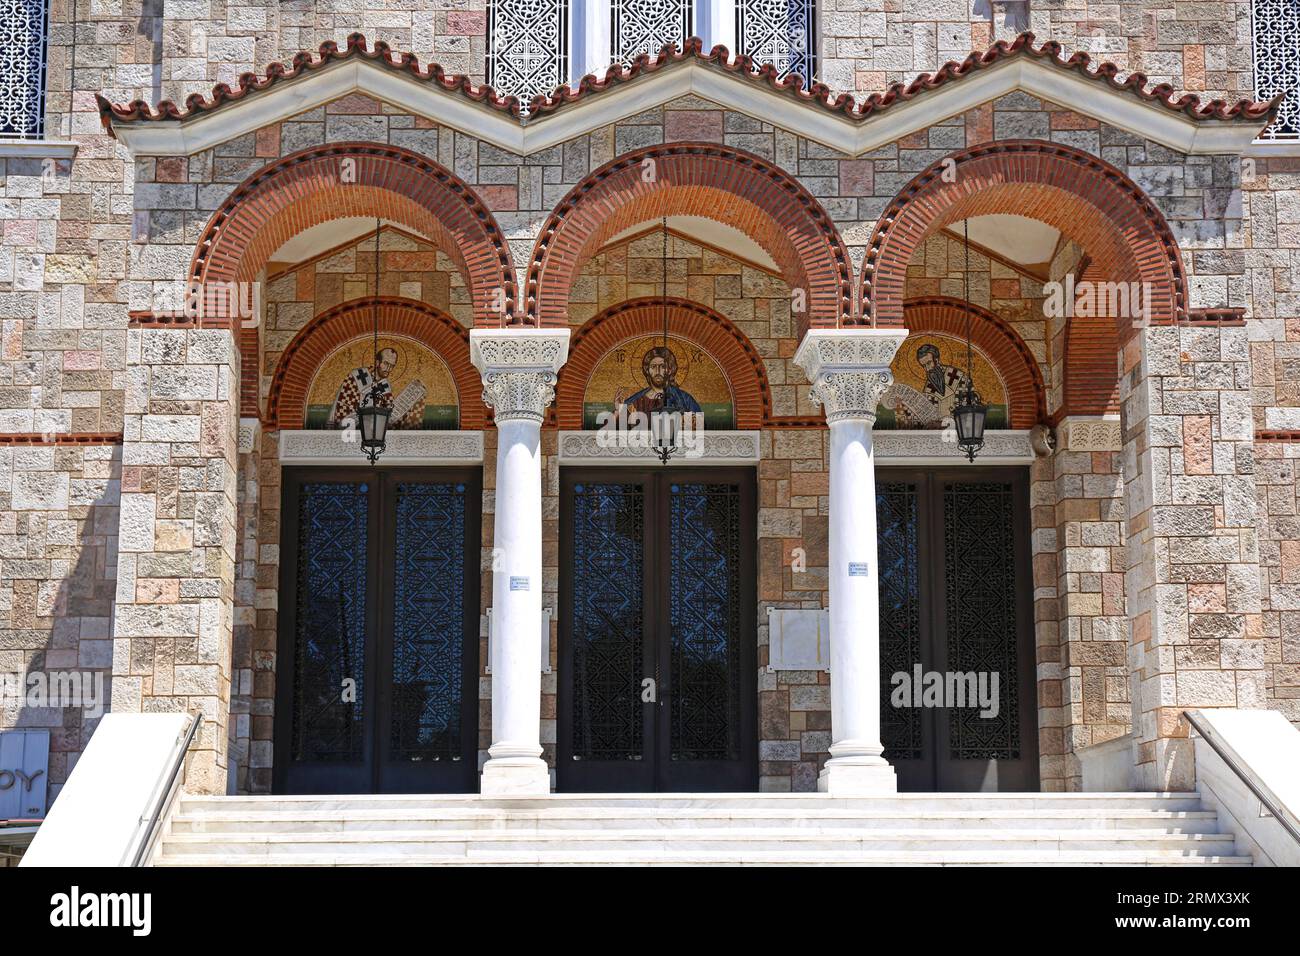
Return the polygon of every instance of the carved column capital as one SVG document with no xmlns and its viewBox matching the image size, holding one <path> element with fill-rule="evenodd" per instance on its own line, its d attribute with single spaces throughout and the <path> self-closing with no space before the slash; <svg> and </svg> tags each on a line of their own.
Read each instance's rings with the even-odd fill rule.
<svg viewBox="0 0 1300 956">
<path fill-rule="evenodd" d="M 859 420 L 874 422 L 879 399 L 893 382 L 890 365 L 897 350 L 908 334 L 905 329 L 814 329 L 805 334 L 794 360 L 804 371 L 812 385 L 810 395 L 813 401 L 823 406 L 828 422 Z"/>
<path fill-rule="evenodd" d="M 545 410 L 553 399 L 558 370 L 567 359 L 570 332 L 566 329 L 473 329 L 470 333 L 470 358 L 484 380 L 483 401 L 493 408 L 495 421 L 520 420 L 542 422 Z"/>
</svg>

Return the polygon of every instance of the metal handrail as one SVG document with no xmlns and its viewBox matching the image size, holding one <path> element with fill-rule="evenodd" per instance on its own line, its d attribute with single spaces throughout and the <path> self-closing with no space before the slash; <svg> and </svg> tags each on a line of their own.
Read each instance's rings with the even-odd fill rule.
<svg viewBox="0 0 1300 956">
<path fill-rule="evenodd" d="M 1292 819 L 1288 811 L 1271 795 L 1255 783 L 1238 760 L 1232 756 L 1216 737 L 1213 731 L 1196 711 L 1184 711 L 1184 715 L 1192 726 L 1224 763 L 1252 793 L 1269 813 L 1283 828 L 1299 846 L 1300 844 L 1300 829 Z"/>
<path fill-rule="evenodd" d="M 151 810 L 143 836 L 130 863 L 131 867 L 140 867 L 156 841 L 162 819 L 174 800 L 180 781 L 180 775 L 183 768 L 185 759 L 202 723 L 202 714 L 196 712 L 162 785 L 160 797 L 150 801 Z M 143 815 L 140 819 L 141 824 L 146 823 L 146 819 Z"/>
</svg>

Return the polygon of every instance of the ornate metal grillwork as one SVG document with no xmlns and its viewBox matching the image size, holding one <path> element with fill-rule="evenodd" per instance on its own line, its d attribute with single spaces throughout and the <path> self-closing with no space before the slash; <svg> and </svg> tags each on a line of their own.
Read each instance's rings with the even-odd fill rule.
<svg viewBox="0 0 1300 956">
<path fill-rule="evenodd" d="M 486 77 L 488 83 L 499 93 L 516 96 L 520 101 L 522 113 L 526 115 L 532 99 L 539 94 L 548 95 L 567 80 L 569 71 L 569 0 L 492 0 L 488 3 Z"/>
<path fill-rule="evenodd" d="M 640 484 L 575 484 L 573 498 L 573 721 L 572 754 L 578 759 L 620 760 L 642 758 L 644 740 L 640 696 L 643 662 L 644 495 Z"/>
<path fill-rule="evenodd" d="M 368 514 L 369 486 L 364 483 L 306 483 L 301 486 L 298 511 L 296 605 L 292 753 L 294 760 L 353 761 L 363 759 L 364 727 Z M 355 681 L 355 695 L 349 692 L 348 680 Z"/>
<path fill-rule="evenodd" d="M 399 483 L 397 487 L 393 636 L 391 756 L 396 760 L 459 759 L 461 750 L 462 663 L 464 623 L 463 591 L 466 497 L 464 484 L 438 483 Z"/>
<path fill-rule="evenodd" d="M 741 635 L 740 578 L 740 488 L 729 484 L 681 484 L 670 486 L 669 504 L 670 684 L 671 757 L 675 760 L 735 759 L 739 753 L 740 696 L 739 647 Z"/>
<path fill-rule="evenodd" d="M 736 0 L 736 32 L 738 52 L 749 56 L 758 64 L 773 64 L 783 76 L 793 73 L 802 77 L 807 85 L 816 74 L 817 65 L 816 46 L 816 0 Z"/>
<path fill-rule="evenodd" d="M 614 61 L 629 64 L 639 54 L 656 54 L 666 44 L 671 43 L 681 47 L 685 38 L 691 35 L 693 24 L 694 0 L 611 0 L 611 33 Z"/>
<path fill-rule="evenodd" d="M 0 138 L 41 138 L 43 132 L 48 14 L 48 0 L 0 0 Z"/>
<path fill-rule="evenodd" d="M 949 709 L 949 745 L 953 759 L 1018 759 L 1020 754 L 1017 652 L 1017 616 L 1013 486 L 1008 483 L 947 483 L 944 487 L 944 520 L 948 671 L 999 674 L 999 711 L 996 717 L 982 718 L 978 707 Z"/>
<path fill-rule="evenodd" d="M 1280 93 L 1285 93 L 1275 122 L 1259 136 L 1262 140 L 1291 140 L 1300 138 L 1300 17 L 1300 4 L 1295 0 L 1253 0 L 1253 42 L 1256 97 L 1264 101 Z"/>
<path fill-rule="evenodd" d="M 891 705 L 892 675 L 900 671 L 911 674 L 914 665 L 921 662 L 921 622 L 919 594 L 918 527 L 918 489 L 914 483 L 890 482 L 877 485 L 877 503 L 881 646 L 881 733 L 887 759 L 920 759 L 923 754 L 922 723 L 919 710 L 913 707 L 897 708 Z"/>
</svg>

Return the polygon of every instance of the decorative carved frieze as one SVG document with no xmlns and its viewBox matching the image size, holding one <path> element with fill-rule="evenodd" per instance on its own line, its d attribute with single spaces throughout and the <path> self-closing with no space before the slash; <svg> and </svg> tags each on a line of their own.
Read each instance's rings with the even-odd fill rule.
<svg viewBox="0 0 1300 956">
<path fill-rule="evenodd" d="M 1122 448 L 1122 434 L 1120 420 L 1116 417 L 1101 417 L 1099 418 L 1066 418 L 1057 429 L 1061 438 L 1059 445 L 1061 450 L 1071 452 L 1119 452 Z"/>
<path fill-rule="evenodd" d="M 386 436 L 386 447 L 382 460 L 384 464 L 475 464 L 483 461 L 483 433 L 478 431 L 418 431 L 390 430 Z M 279 452 L 281 465 L 326 464 L 337 465 L 364 464 L 366 460 L 360 448 L 356 431 L 316 429 L 312 430 L 286 430 L 279 433 Z"/>
<path fill-rule="evenodd" d="M 588 463 L 635 464 L 657 461 L 654 451 L 649 442 L 636 440 L 638 433 L 622 434 L 590 430 L 561 432 L 559 438 L 559 461 L 565 464 Z M 672 459 L 672 465 L 733 464 L 755 463 L 760 459 L 760 431 L 708 431 L 695 434 L 701 442 L 696 454 L 689 447 Z"/>
<path fill-rule="evenodd" d="M 890 365 L 898 348 L 908 335 L 905 329 L 814 329 L 807 333 L 796 354 L 795 361 L 804 371 L 811 383 L 810 397 L 824 408 L 828 422 L 857 419 L 874 420 L 879 399 L 893 381 Z"/>
<path fill-rule="evenodd" d="M 545 409 L 553 400 L 558 370 L 567 359 L 569 336 L 568 329 L 537 329 L 503 330 L 475 329 L 470 332 L 471 361 L 483 376 L 483 401 L 494 409 L 494 418 L 498 423 L 515 419 L 542 422 Z"/>
<path fill-rule="evenodd" d="M 876 430 L 872 432 L 874 458 L 879 464 L 897 463 L 899 459 L 918 464 L 930 462 L 958 464 L 965 461 L 965 454 L 955 440 L 955 434 L 947 430 Z M 977 461 L 981 464 L 1016 464 L 1033 462 L 1035 456 L 1031 432 L 1023 430 L 987 430 L 985 434 L 985 443 Z"/>
</svg>

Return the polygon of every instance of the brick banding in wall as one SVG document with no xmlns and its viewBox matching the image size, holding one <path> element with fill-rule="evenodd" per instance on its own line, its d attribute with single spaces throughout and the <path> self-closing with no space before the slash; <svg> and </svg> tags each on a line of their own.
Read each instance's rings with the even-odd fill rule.
<svg viewBox="0 0 1300 956">
<path fill-rule="evenodd" d="M 684 338 L 700 346 L 718 362 L 728 380 L 732 393 L 736 430 L 760 429 L 771 416 L 771 395 L 762 358 L 744 333 L 722 315 L 707 307 L 687 300 L 671 297 L 667 300 L 669 308 L 669 335 Z M 582 429 L 583 424 L 583 397 L 592 372 L 601 359 L 620 343 L 632 338 L 661 332 L 663 327 L 663 299 L 655 297 L 627 301 L 607 309 L 584 324 L 572 337 L 569 358 L 559 372 L 552 421 L 558 428 L 568 430 Z"/>
<path fill-rule="evenodd" d="M 433 161 L 400 147 L 366 143 L 345 143 L 305 149 L 284 158 L 255 173 L 234 190 L 209 221 L 193 257 L 190 279 L 200 285 L 252 281 L 278 247 L 299 232 L 324 222 L 347 217 L 384 218 L 427 237 L 455 262 L 471 292 L 476 324 L 497 326 L 513 312 L 516 290 L 514 272 L 507 241 L 490 211 L 467 184 Z M 204 325 L 229 325 L 229 321 L 207 318 Z"/>
<path fill-rule="evenodd" d="M 1219 308 L 1197 308 L 1189 310 L 1187 321 L 1189 325 L 1204 327 L 1225 327 L 1244 326 L 1246 322 L 1245 308 L 1221 307 Z"/>
<path fill-rule="evenodd" d="M 1096 273 L 1107 281 L 1150 282 L 1152 324 L 1170 324 L 1186 317 L 1186 284 L 1178 246 L 1161 212 L 1125 174 L 1099 158 L 1067 146 L 1032 140 L 1010 140 L 967 148 L 933 164 L 904 187 L 882 215 L 866 252 L 862 284 L 862 321 L 882 327 L 903 326 L 903 300 L 907 266 L 913 254 L 928 235 L 956 221 L 979 215 L 1017 214 L 1048 223 L 1079 243 L 1091 258 Z M 1121 339 L 1127 340 L 1134 326 L 1131 319 L 1118 319 Z"/>
<path fill-rule="evenodd" d="M 171 314 L 155 313 L 149 310 L 130 310 L 128 314 L 128 328 L 194 328 L 199 326 L 199 322 L 196 316 L 180 314 Z"/>
<path fill-rule="evenodd" d="M 102 433 L 0 433 L 0 446 L 102 446 L 123 444 L 123 432 L 104 432 Z"/>
<path fill-rule="evenodd" d="M 279 359 L 268 391 L 268 407 L 265 425 L 268 429 L 299 429 L 303 427 L 308 389 L 320 366 L 339 346 L 372 333 L 375 303 L 379 306 L 378 322 L 381 335 L 399 335 L 418 340 L 439 355 L 448 366 L 458 393 L 460 428 L 470 430 L 485 427 L 486 410 L 481 401 L 481 381 L 470 361 L 467 331 L 452 318 L 422 302 L 396 297 L 372 297 L 343 303 L 319 315 L 302 328 L 285 348 Z M 257 377 L 256 368 L 245 371 L 245 380 Z"/>
<path fill-rule="evenodd" d="M 747 234 L 773 257 L 790 288 L 807 290 L 807 312 L 799 315 L 800 327 L 835 327 L 850 316 L 853 306 L 848 252 L 832 221 L 815 198 L 787 172 L 753 154 L 713 144 L 680 143 L 650 147 L 626 153 L 587 176 L 559 203 L 539 234 L 530 263 L 521 324 L 566 327 L 570 289 L 584 262 L 612 237 L 636 225 L 668 215 L 704 217 L 727 224 Z"/>
<path fill-rule="evenodd" d="M 1293 443 L 1300 444 L 1300 430 L 1260 430 L 1255 433 L 1255 439 L 1258 442 L 1277 443 Z"/>
<path fill-rule="evenodd" d="M 949 297 L 938 296 L 908 299 L 904 307 L 905 324 L 910 334 L 939 333 L 965 338 L 967 314 L 971 316 L 971 341 L 994 365 L 1007 388 L 1009 408 L 1009 428 L 1028 429 L 1047 419 L 1046 392 L 1041 372 L 1033 355 L 1021 337 L 1008 323 L 984 308 Z"/>
</svg>

